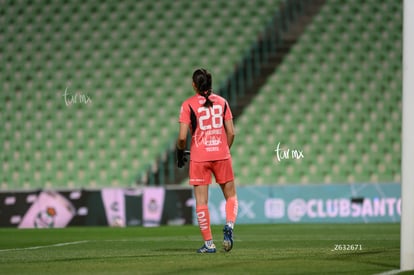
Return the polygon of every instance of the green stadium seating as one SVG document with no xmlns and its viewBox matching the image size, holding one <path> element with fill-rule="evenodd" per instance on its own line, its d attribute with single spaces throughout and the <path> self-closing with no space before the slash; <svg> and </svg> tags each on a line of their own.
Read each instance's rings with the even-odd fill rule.
<svg viewBox="0 0 414 275">
<path fill-rule="evenodd" d="M 236 125 L 237 137 L 232 153 L 236 179 L 239 184 L 310 183 L 398 182 L 401 178 L 400 170 L 401 152 L 400 143 L 401 121 L 401 86 L 402 74 L 401 57 L 402 5 L 401 1 L 352 1 L 327 1 L 320 12 L 308 27 L 283 62 L 260 90 L 258 95 L 239 118 Z M 305 159 L 276 161 L 274 150 L 279 142 L 287 148 L 301 148 L 304 152 Z"/>
<path fill-rule="evenodd" d="M 0 155 L 3 165 L 0 169 L 0 189 L 68 188 L 98 188 L 108 186 L 130 186 L 135 184 L 136 177 L 143 173 L 169 145 L 176 132 L 179 106 L 182 101 L 193 93 L 191 86 L 191 74 L 195 68 L 205 67 L 214 74 L 213 86 L 218 89 L 276 11 L 281 0 L 237 1 L 182 0 L 176 1 L 142 1 L 103 2 L 3 1 L 0 11 L 1 36 L 0 53 L 0 80 L 1 86 L 0 121 L 5 128 L 0 133 L 2 148 Z M 69 101 L 76 94 L 90 97 L 91 103 L 78 102 L 67 107 L 64 95 L 66 89 Z"/>
</svg>

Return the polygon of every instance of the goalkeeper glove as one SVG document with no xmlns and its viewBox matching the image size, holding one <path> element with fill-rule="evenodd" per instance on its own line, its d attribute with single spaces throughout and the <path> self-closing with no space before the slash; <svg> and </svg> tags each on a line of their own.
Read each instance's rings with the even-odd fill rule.
<svg viewBox="0 0 414 275">
<path fill-rule="evenodd" d="M 177 160 L 177 164 L 178 168 L 180 168 L 184 167 L 185 163 L 187 162 L 187 158 L 185 157 L 184 150 L 182 149 L 178 149 L 177 147 L 176 152 Z"/>
</svg>

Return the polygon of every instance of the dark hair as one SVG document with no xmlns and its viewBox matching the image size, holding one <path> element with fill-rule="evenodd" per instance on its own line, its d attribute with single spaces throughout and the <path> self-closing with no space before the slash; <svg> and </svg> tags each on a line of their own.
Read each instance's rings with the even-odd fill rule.
<svg viewBox="0 0 414 275">
<path fill-rule="evenodd" d="M 209 98 L 212 92 L 212 77 L 210 73 L 207 70 L 203 69 L 198 69 L 194 71 L 192 79 L 195 84 L 196 87 L 198 92 L 201 96 L 205 97 L 206 100 L 204 104 L 204 107 L 210 107 L 214 104 L 213 103 Z"/>
</svg>

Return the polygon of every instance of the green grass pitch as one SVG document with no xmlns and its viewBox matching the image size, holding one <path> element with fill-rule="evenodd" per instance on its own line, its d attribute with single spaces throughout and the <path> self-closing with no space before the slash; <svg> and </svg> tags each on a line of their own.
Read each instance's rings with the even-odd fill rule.
<svg viewBox="0 0 414 275">
<path fill-rule="evenodd" d="M 73 227 L 62 229 L 0 229 L 0 274 L 221 274 L 375 274 L 399 269 L 400 253 L 400 224 L 268 224 L 266 225 L 236 225 L 234 236 L 235 243 L 232 251 L 226 254 L 221 248 L 222 235 L 221 226 L 212 226 L 213 233 L 218 250 L 217 254 L 198 254 L 194 252 L 203 244 L 197 226 L 165 226 L 153 228 L 134 227 L 122 228 L 90 227 Z"/>
</svg>

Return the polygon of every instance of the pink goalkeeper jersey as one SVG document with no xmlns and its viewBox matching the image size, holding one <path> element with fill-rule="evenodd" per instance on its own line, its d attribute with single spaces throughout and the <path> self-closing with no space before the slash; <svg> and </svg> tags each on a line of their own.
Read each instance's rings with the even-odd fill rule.
<svg viewBox="0 0 414 275">
<path fill-rule="evenodd" d="M 233 117 L 227 101 L 222 97 L 213 93 L 208 97 L 213 103 L 212 107 L 207 108 L 203 106 L 205 102 L 205 98 L 199 95 L 195 95 L 184 101 L 181 107 L 179 121 L 180 123 L 184 123 L 189 125 L 192 136 L 191 145 L 191 153 L 190 158 L 192 161 L 201 162 L 227 159 L 231 157 L 229 147 L 227 141 L 227 137 L 224 125 L 224 120 L 231 120 Z"/>
</svg>

